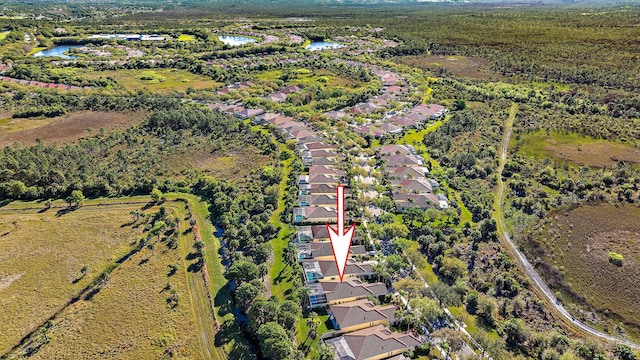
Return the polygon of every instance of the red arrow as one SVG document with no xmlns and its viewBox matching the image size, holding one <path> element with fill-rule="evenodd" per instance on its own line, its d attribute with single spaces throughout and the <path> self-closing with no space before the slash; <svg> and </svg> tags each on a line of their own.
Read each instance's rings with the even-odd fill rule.
<svg viewBox="0 0 640 360">
<path fill-rule="evenodd" d="M 355 232 L 355 223 L 351 225 L 345 234 L 344 227 L 344 216 L 345 212 L 344 205 L 344 185 L 338 185 L 337 190 L 337 230 L 333 229 L 328 223 L 326 224 L 331 243 L 334 256 L 341 282 L 342 282 L 352 239 Z"/>
</svg>

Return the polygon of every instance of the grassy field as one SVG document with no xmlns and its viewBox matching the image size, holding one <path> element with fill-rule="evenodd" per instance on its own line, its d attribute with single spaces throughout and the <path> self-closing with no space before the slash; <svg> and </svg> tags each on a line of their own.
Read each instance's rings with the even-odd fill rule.
<svg viewBox="0 0 640 360">
<path fill-rule="evenodd" d="M 224 270 L 219 253 L 220 247 L 219 239 L 214 235 L 215 229 L 209 220 L 208 204 L 204 202 L 196 196 L 185 194 L 167 194 L 168 199 L 179 198 L 187 199 L 190 203 L 200 231 L 201 240 L 205 243 L 205 249 L 206 271 L 209 285 L 208 289 L 213 301 L 216 328 L 204 329 L 214 336 L 215 349 L 212 353 L 214 360 L 223 360 L 228 358 L 242 360 L 255 359 L 253 354 L 244 338 L 241 334 L 233 313 L 234 307 L 232 296 L 227 284 L 227 280 L 223 276 Z"/>
<path fill-rule="evenodd" d="M 0 212 L 0 306 L 3 310 L 0 314 L 0 353 L 4 353 L 19 342 L 22 337 L 36 328 L 59 310 L 75 295 L 84 288 L 111 263 L 128 253 L 131 244 L 141 232 L 127 225 L 131 218 L 129 212 L 141 205 L 115 205 L 108 208 L 86 207 L 58 216 L 56 208 L 43 212 L 39 211 L 44 207 L 41 203 L 36 209 L 12 209 L 13 204 L 3 208 Z M 87 276 L 81 276 L 81 268 L 87 265 Z"/>
<path fill-rule="evenodd" d="M 288 224 L 283 223 L 280 219 L 280 215 L 284 210 L 285 206 L 284 201 L 284 196 L 286 189 L 286 183 L 288 176 L 291 171 L 291 165 L 293 158 L 283 161 L 284 169 L 282 174 L 283 179 L 280 184 L 279 192 L 278 207 L 271 215 L 270 222 L 271 223 L 282 228 L 276 238 L 272 240 L 274 260 L 269 273 L 271 281 L 271 294 L 282 299 L 292 288 L 292 270 L 284 263 L 283 258 L 284 251 L 293 232 L 292 227 Z"/>
<path fill-rule="evenodd" d="M 178 36 L 178 41 L 182 41 L 186 42 L 195 41 L 195 37 L 194 35 L 186 34 L 182 34 Z"/>
<path fill-rule="evenodd" d="M 72 354 L 76 358 L 94 358 L 104 356 L 116 358 L 159 358 L 170 352 L 177 356 L 198 359 L 208 358 L 202 355 L 198 341 L 195 323 L 197 314 L 192 311 L 187 283 L 189 273 L 187 269 L 188 264 L 181 251 L 169 248 L 165 243 L 157 242 L 158 238 L 154 236 L 151 241 L 156 243 L 153 249 L 146 247 L 134 254 L 113 271 L 107 284 L 96 294 L 89 299 L 85 298 L 66 308 L 53 322 L 53 328 L 47 333 L 50 340 L 33 358 L 46 359 L 64 357 Z M 182 220 L 182 229 L 186 228 L 184 218 L 179 210 L 185 207 L 183 203 L 169 202 L 165 204 L 169 211 Z M 169 305 L 169 296 L 174 289 L 180 300 L 177 307 L 173 308 Z M 169 265 L 178 266 L 175 275 L 169 275 Z M 157 211 L 159 207 L 153 207 L 146 210 L 150 213 Z M 185 241 L 189 234 L 180 239 L 181 244 Z"/>
<path fill-rule="evenodd" d="M 596 167 L 600 167 L 612 164 L 619 160 L 634 163 L 640 163 L 640 148 L 634 145 L 603 140 L 599 140 L 577 134 L 573 134 L 547 133 L 543 131 L 534 133 L 519 135 L 519 139 L 517 143 L 519 147 L 519 153 L 526 156 L 541 158 L 548 157 L 582 166 Z"/>
<path fill-rule="evenodd" d="M 171 69 L 156 69 L 143 71 L 134 69 L 125 69 L 102 71 L 95 71 L 87 72 L 75 69 L 54 69 L 58 72 L 63 72 L 77 76 L 85 76 L 89 79 L 105 78 L 110 77 L 114 78 L 120 86 L 129 91 L 148 91 L 164 93 L 175 91 L 184 91 L 191 87 L 195 89 L 210 89 L 219 87 L 221 84 L 205 76 L 193 74 L 185 70 Z"/>
<path fill-rule="evenodd" d="M 70 141 L 89 136 L 91 132 L 96 133 L 101 128 L 107 130 L 122 129 L 141 122 L 147 117 L 145 113 L 128 113 L 80 111 L 53 118 L 0 119 L 0 146 L 8 146 L 15 142 L 32 143 L 39 139 L 46 143 Z"/>
<path fill-rule="evenodd" d="M 561 290 L 561 298 L 565 301 L 574 301 L 584 304 L 587 311 L 597 311 L 600 316 L 605 315 L 617 321 L 623 321 L 630 325 L 625 328 L 637 338 L 640 333 L 640 286 L 640 208 L 631 206 L 615 206 L 603 205 L 584 206 L 569 210 L 564 210 L 553 213 L 533 232 L 531 245 L 535 256 L 539 258 L 538 267 L 553 288 Z M 621 254 L 624 258 L 622 266 L 618 266 L 609 261 L 609 255 L 611 251 Z"/>
<path fill-rule="evenodd" d="M 444 68 L 458 76 L 481 80 L 486 80 L 491 78 L 495 79 L 500 78 L 500 75 L 489 71 L 490 63 L 488 60 L 476 57 L 454 56 L 448 56 L 438 55 L 434 56 L 428 55 L 416 55 L 412 56 L 402 56 L 394 58 L 394 61 L 417 68 L 435 70 L 439 68 Z"/>
<path fill-rule="evenodd" d="M 4 39 L 9 35 L 10 31 L 2 31 L 4 32 L 0 32 L 0 41 L 4 40 Z"/>
<path fill-rule="evenodd" d="M 153 249 L 146 247 L 138 252 L 129 253 L 136 240 L 143 235 L 141 223 L 132 224 L 131 210 L 143 210 L 148 213 L 156 212 L 159 207 L 145 207 L 150 198 L 140 197 L 87 200 L 83 207 L 59 216 L 58 211 L 67 208 L 62 201 L 54 201 L 52 209 L 42 213 L 43 204 L 36 202 L 15 202 L 0 209 L 0 230 L 4 239 L 0 244 L 0 254 L 5 254 L 0 265 L 1 320 L 0 355 L 19 343 L 21 337 L 31 332 L 49 319 L 51 326 L 46 333 L 48 341 L 33 357 L 39 359 L 61 358 L 71 356 L 80 359 L 105 357 L 129 359 L 160 358 L 171 353 L 178 358 L 224 360 L 228 358 L 247 359 L 254 358 L 238 328 L 232 310 L 232 299 L 223 275 L 223 268 L 218 252 L 220 246 L 208 217 L 208 205 L 195 196 L 187 194 L 167 194 L 166 208 L 180 221 L 178 249 L 169 249 L 165 243 L 156 243 Z M 174 201 L 180 198 L 189 202 L 201 238 L 205 243 L 206 273 L 188 268 L 194 260 L 188 256 L 193 250 L 194 234 L 188 231 L 188 213 L 185 201 Z M 67 303 L 108 267 L 125 258 L 112 272 L 106 285 L 88 299 L 85 295 L 65 307 Z M 180 301 L 176 308 L 168 307 L 168 298 L 174 289 Z M 169 276 L 169 265 L 177 266 L 176 274 Z M 89 268 L 84 278 L 80 270 L 84 264 Z M 36 234 L 46 234 L 55 234 L 44 238 Z"/>
<path fill-rule="evenodd" d="M 356 88 L 362 85 L 362 83 L 345 77 L 339 76 L 326 69 L 321 69 L 313 71 L 313 72 L 307 69 L 298 68 L 294 68 L 289 72 L 297 75 L 286 82 L 287 85 L 298 85 L 303 86 L 315 84 L 325 84 L 331 88 L 336 87 Z M 273 81 L 280 78 L 283 74 L 283 70 L 269 70 L 257 74 L 257 79 L 261 81 Z"/>
</svg>

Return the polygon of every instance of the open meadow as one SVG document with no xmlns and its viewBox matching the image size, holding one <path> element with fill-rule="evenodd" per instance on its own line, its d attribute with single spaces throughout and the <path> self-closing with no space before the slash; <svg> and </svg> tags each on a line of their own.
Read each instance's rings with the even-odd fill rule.
<svg viewBox="0 0 640 360">
<path fill-rule="evenodd" d="M 533 133 L 520 135 L 519 146 L 519 150 L 521 154 L 537 158 L 541 158 L 548 157 L 573 164 L 582 166 L 597 167 L 609 166 L 618 161 L 622 161 L 630 163 L 640 164 L 640 147 L 627 143 L 617 142 L 605 140 L 599 140 L 575 134 L 547 133 L 543 131 Z"/>
<path fill-rule="evenodd" d="M 70 112 L 65 115 L 52 118 L 6 118 L 0 119 L 0 145 L 7 146 L 17 142 L 28 144 L 34 143 L 38 138 L 45 143 L 73 141 L 90 135 L 102 129 L 106 131 L 113 130 L 122 130 L 129 126 L 141 123 L 145 119 L 146 115 L 142 113 L 126 113 L 86 111 Z"/>
<path fill-rule="evenodd" d="M 586 206 L 554 212 L 532 235 L 532 245 L 538 259 L 538 267 L 554 288 L 561 290 L 562 298 L 585 305 L 586 312 L 596 310 L 599 316 L 608 316 L 617 321 L 624 321 L 628 326 L 626 330 L 637 338 L 640 332 L 640 288 L 640 208 L 633 206 L 612 206 L 603 204 Z M 622 255 L 623 259 L 619 264 L 611 259 L 611 251 Z"/>
<path fill-rule="evenodd" d="M 212 89 L 221 86 L 222 84 L 213 80 L 206 76 L 194 74 L 186 70 L 158 68 L 156 69 L 141 70 L 133 69 L 123 69 L 85 72 L 77 69 L 56 69 L 57 73 L 70 74 L 88 79 L 111 78 L 115 79 L 119 87 L 129 91 L 144 91 L 162 93 L 166 93 L 176 91 L 184 91 L 189 88 L 198 89 Z"/>
<path fill-rule="evenodd" d="M 142 231 L 127 225 L 131 218 L 130 211 L 141 205 L 116 205 L 108 207 L 85 207 L 61 215 L 57 212 L 64 209 L 52 208 L 42 213 L 43 203 L 37 209 L 25 210 L 14 210 L 3 208 L 0 212 L 0 257 L 0 306 L 3 310 L 0 315 L 0 352 L 4 353 L 19 343 L 20 339 L 38 327 L 58 311 L 108 267 L 130 251 L 131 244 Z M 82 271 L 86 265 L 86 274 Z"/>
<path fill-rule="evenodd" d="M 193 219 L 206 230 L 203 210 L 191 211 L 186 199 L 180 200 L 175 197 L 163 204 L 167 214 L 162 216 L 162 208 L 143 197 L 94 200 L 70 212 L 63 203 L 55 202 L 51 209 L 43 211 L 35 207 L 36 203 L 13 203 L 0 211 L 0 226 L 3 232 L 2 253 L 15 255 L 3 260 L 0 270 L 3 312 L 2 333 L 13 337 L 2 337 L 2 354 L 9 352 L 10 359 L 27 353 L 38 360 L 72 356 L 77 359 L 91 359 L 102 357 L 129 359 L 172 357 L 195 359 L 225 359 L 221 350 L 216 350 L 213 328 L 217 324 L 204 276 L 195 264 L 194 241 L 202 235 L 188 220 Z M 155 230 L 158 226 L 167 227 L 161 217 L 170 224 L 177 220 L 175 229 Z M 47 237 L 38 236 L 45 233 L 55 234 Z M 211 269 L 216 269 L 215 262 L 210 262 Z"/>
</svg>

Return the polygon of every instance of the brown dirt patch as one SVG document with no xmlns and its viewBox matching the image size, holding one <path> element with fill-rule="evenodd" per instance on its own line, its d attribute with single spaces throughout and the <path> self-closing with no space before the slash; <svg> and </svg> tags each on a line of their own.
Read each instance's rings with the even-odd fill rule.
<svg viewBox="0 0 640 360">
<path fill-rule="evenodd" d="M 481 80 L 496 79 L 501 79 L 500 75 L 490 71 L 490 62 L 484 58 L 459 56 L 445 56 L 439 55 L 435 56 L 421 55 L 415 56 L 403 56 L 394 58 L 394 61 L 425 70 L 435 71 L 440 68 L 444 68 L 459 76 L 468 78 Z"/>
<path fill-rule="evenodd" d="M 602 315 L 609 315 L 625 322 L 636 330 L 640 329 L 640 244 L 640 208 L 632 206 L 595 205 L 557 212 L 544 221 L 538 233 L 533 236 L 534 243 L 542 250 L 538 252 L 541 261 L 558 269 L 558 273 L 552 281 L 560 281 L 573 292 L 583 298 L 582 302 Z M 619 267 L 609 262 L 608 254 L 611 250 L 624 256 L 623 266 Z"/>
<path fill-rule="evenodd" d="M 141 113 L 126 113 L 82 111 L 80 112 L 75 112 L 62 116 L 49 119 L 12 119 L 4 123 L 0 123 L 0 145 L 5 146 L 13 144 L 14 142 L 33 143 L 39 138 L 45 143 L 73 141 L 90 135 L 87 129 L 91 128 L 95 132 L 102 128 L 106 130 L 123 129 L 131 125 L 139 123 L 146 117 Z"/>
<path fill-rule="evenodd" d="M 596 142 L 582 145 L 574 144 L 557 144 L 553 141 L 549 141 L 549 145 L 546 146 L 546 150 L 552 153 L 554 157 L 567 160 L 583 166 L 598 167 L 609 165 L 613 162 L 620 161 L 635 163 L 640 163 L 640 148 L 635 148 L 628 145 L 606 142 Z"/>
</svg>

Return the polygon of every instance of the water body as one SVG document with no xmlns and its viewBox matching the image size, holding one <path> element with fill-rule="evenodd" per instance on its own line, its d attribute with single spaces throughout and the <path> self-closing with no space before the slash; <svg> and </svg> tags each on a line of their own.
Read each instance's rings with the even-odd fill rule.
<svg viewBox="0 0 640 360">
<path fill-rule="evenodd" d="M 65 59 L 74 59 L 78 57 L 74 56 L 63 54 L 71 49 L 77 48 L 81 48 L 83 45 L 60 45 L 54 47 L 50 49 L 40 51 L 33 54 L 33 57 L 59 57 Z"/>
<path fill-rule="evenodd" d="M 326 50 L 329 49 L 336 49 L 344 47 L 344 45 L 339 43 L 322 41 L 323 42 L 313 42 L 306 46 L 305 48 L 312 51 Z"/>
<path fill-rule="evenodd" d="M 223 36 L 219 36 L 219 38 L 224 44 L 232 46 L 238 46 L 245 45 L 251 43 L 257 43 L 257 40 L 253 38 L 243 36 L 233 35 L 225 35 Z"/>
</svg>

